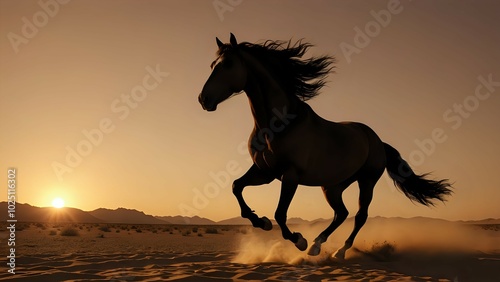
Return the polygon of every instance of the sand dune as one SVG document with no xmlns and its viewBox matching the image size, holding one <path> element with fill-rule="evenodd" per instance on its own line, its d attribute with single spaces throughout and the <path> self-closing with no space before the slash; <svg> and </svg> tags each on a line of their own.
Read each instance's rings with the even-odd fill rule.
<svg viewBox="0 0 500 282">
<path fill-rule="evenodd" d="M 497 281 L 500 273 L 500 231 L 496 225 L 485 228 L 454 223 L 415 222 L 415 220 L 375 219 L 368 222 L 353 250 L 348 251 L 346 261 L 333 261 L 329 257 L 340 245 L 352 226 L 348 224 L 337 231 L 325 245 L 319 257 L 310 257 L 299 251 L 289 242 L 283 241 L 277 228 L 268 232 L 245 226 L 193 226 L 76 224 L 65 225 L 43 224 L 25 224 L 16 234 L 16 275 L 8 274 L 5 267 L 0 276 L 0 280 L 17 281 L 225 281 L 237 280 L 300 281 Z M 324 226 L 320 224 L 303 226 L 297 225 L 292 228 L 301 232 L 311 241 Z M 61 236 L 67 227 L 77 232 L 77 236 Z M 4 230 L 0 235 L 3 243 L 8 234 Z M 2 244 L 2 254 L 7 252 L 6 244 Z"/>
</svg>

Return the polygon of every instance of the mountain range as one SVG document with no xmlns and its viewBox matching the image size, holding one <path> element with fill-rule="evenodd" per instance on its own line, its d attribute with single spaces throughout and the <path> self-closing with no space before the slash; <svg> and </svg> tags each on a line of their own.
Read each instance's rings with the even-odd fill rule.
<svg viewBox="0 0 500 282">
<path fill-rule="evenodd" d="M 15 218 L 20 222 L 54 222 L 61 223 L 65 222 L 76 223 L 105 223 L 138 224 L 164 224 L 187 225 L 251 225 L 248 220 L 240 217 L 236 217 L 219 221 L 215 221 L 205 218 L 197 216 L 190 217 L 182 216 L 156 216 L 145 214 L 144 212 L 132 209 L 121 208 L 115 209 L 109 209 L 101 208 L 91 211 L 85 211 L 75 208 L 66 207 L 58 209 L 51 207 L 38 207 L 27 204 L 16 203 L 15 214 Z M 311 224 L 326 221 L 331 221 L 331 219 L 318 219 L 311 221 L 300 218 L 288 218 L 288 224 Z M 461 223 L 472 224 L 500 224 L 500 219 L 487 218 L 489 219 L 474 221 L 457 221 Z M 8 207 L 7 202 L 0 202 L 0 211 L 6 211 L 0 213 L 0 221 L 5 222 L 9 219 L 7 211 Z M 273 220 L 271 220 L 274 225 L 277 223 Z M 412 218 L 418 220 L 420 217 Z M 432 219 L 436 221 L 442 219 Z"/>
</svg>

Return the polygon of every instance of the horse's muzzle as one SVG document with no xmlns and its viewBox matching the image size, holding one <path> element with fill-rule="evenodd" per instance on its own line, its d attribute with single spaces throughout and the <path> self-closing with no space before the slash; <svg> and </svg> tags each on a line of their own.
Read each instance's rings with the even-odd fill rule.
<svg viewBox="0 0 500 282">
<path fill-rule="evenodd" d="M 209 99 L 206 98 L 208 97 L 203 97 L 201 93 L 198 98 L 198 100 L 204 110 L 209 111 L 215 111 L 217 107 L 217 103 L 215 103 Z"/>
</svg>

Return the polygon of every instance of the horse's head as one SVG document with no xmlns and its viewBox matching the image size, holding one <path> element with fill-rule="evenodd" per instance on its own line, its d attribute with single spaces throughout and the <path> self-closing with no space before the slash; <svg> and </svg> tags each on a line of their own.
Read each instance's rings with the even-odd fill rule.
<svg viewBox="0 0 500 282">
<path fill-rule="evenodd" d="M 230 44 L 224 44 L 216 37 L 216 41 L 219 49 L 218 52 L 219 57 L 211 64 L 212 72 L 205 84 L 198 99 L 203 108 L 208 111 L 215 111 L 218 104 L 232 96 L 234 94 L 243 91 L 246 84 L 247 76 L 247 71 L 243 61 L 238 52 L 238 44 L 234 35 L 231 32 L 230 40 Z"/>
</svg>

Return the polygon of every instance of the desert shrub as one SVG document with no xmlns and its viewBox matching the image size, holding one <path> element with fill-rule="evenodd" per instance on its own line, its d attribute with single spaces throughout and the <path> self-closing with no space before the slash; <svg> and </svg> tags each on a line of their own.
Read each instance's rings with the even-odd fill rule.
<svg viewBox="0 0 500 282">
<path fill-rule="evenodd" d="M 60 233 L 61 236 L 79 236 L 79 234 L 78 230 L 72 227 L 67 227 L 63 229 L 62 229 Z"/>
<path fill-rule="evenodd" d="M 101 226 L 98 228 L 100 231 L 107 232 L 111 232 L 110 228 L 108 227 L 110 226 Z"/>
<path fill-rule="evenodd" d="M 184 231 L 182 232 L 182 236 L 187 236 L 191 234 L 191 231 L 189 230 Z"/>
<path fill-rule="evenodd" d="M 208 234 L 219 234 L 218 229 L 216 228 L 206 228 L 205 233 Z"/>
<path fill-rule="evenodd" d="M 193 233 L 198 233 L 198 227 L 193 227 L 192 230 Z"/>
<path fill-rule="evenodd" d="M 55 230 L 50 230 L 49 235 L 53 236 L 56 235 L 57 235 L 57 231 Z"/>
<path fill-rule="evenodd" d="M 30 224 L 26 224 L 20 223 L 22 224 L 17 224 L 16 227 L 16 231 L 22 231 L 30 226 L 28 225 Z"/>
<path fill-rule="evenodd" d="M 142 230 L 138 228 L 136 228 L 136 232 L 138 233 L 142 233 Z"/>
<path fill-rule="evenodd" d="M 104 233 L 99 233 L 97 236 L 97 238 L 104 238 L 104 236 L 105 238 Z"/>
<path fill-rule="evenodd" d="M 116 233 L 120 233 L 120 229 L 116 229 Z"/>
<path fill-rule="evenodd" d="M 203 237 L 203 234 L 202 233 L 198 233 L 198 234 L 199 237 Z"/>
<path fill-rule="evenodd" d="M 46 229 L 45 224 L 41 223 L 35 223 L 35 225 L 36 227 L 41 229 L 44 230 Z"/>
</svg>

